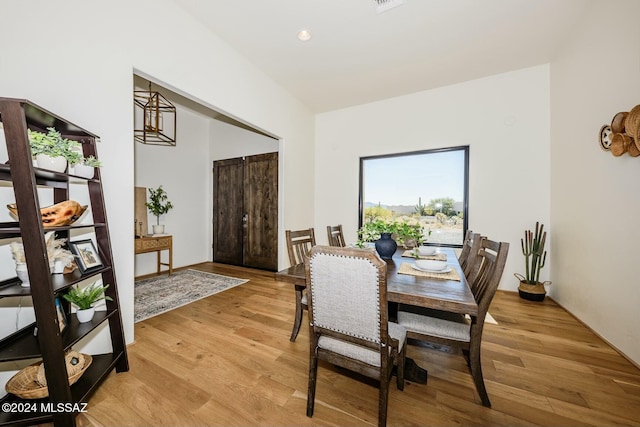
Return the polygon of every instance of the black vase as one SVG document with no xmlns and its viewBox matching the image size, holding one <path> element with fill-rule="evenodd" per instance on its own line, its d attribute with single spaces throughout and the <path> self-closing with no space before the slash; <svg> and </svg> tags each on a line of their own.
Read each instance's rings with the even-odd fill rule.
<svg viewBox="0 0 640 427">
<path fill-rule="evenodd" d="M 397 243 L 391 237 L 391 233 L 381 233 L 381 238 L 374 242 L 376 250 L 382 259 L 391 259 L 393 256 L 397 248 Z"/>
</svg>

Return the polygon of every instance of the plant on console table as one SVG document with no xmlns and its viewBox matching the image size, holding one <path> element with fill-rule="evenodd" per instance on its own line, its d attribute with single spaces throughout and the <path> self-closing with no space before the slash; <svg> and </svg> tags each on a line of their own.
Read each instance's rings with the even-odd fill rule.
<svg viewBox="0 0 640 427">
<path fill-rule="evenodd" d="M 71 287 L 67 293 L 63 295 L 63 298 L 77 307 L 76 315 L 80 323 L 85 323 L 91 321 L 95 313 L 95 303 L 103 299 L 110 301 L 113 299 L 104 293 L 109 286 L 109 285 L 104 286 L 98 282 L 94 282 L 94 283 L 82 289 L 77 286 Z"/>
<path fill-rule="evenodd" d="M 546 294 L 545 285 L 551 284 L 551 281 L 539 282 L 540 270 L 545 266 L 547 253 L 544 248 L 547 234 L 543 229 L 545 226 L 536 222 L 535 231 L 526 230 L 524 239 L 521 239 L 522 252 L 525 257 L 525 276 L 515 273 L 516 278 L 520 279 L 520 284 L 518 288 L 519 294 L 523 299 L 534 301 L 542 301 Z"/>
<path fill-rule="evenodd" d="M 164 234 L 164 225 L 160 225 L 159 220 L 160 215 L 166 214 L 173 206 L 169 200 L 166 191 L 160 186 L 156 189 L 150 189 L 149 202 L 145 203 L 146 206 L 149 210 L 157 219 L 156 225 L 153 225 L 153 234 Z"/>
</svg>

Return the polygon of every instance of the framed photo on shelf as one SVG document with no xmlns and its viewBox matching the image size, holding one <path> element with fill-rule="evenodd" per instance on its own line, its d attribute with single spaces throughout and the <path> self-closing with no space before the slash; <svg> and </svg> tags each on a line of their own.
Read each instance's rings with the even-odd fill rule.
<svg viewBox="0 0 640 427">
<path fill-rule="evenodd" d="M 69 247 L 72 253 L 76 255 L 78 268 L 82 274 L 102 267 L 102 263 L 98 253 L 91 239 L 85 239 L 87 240 L 71 241 L 69 243 Z"/>
<path fill-rule="evenodd" d="M 61 334 L 64 331 L 68 324 L 66 316 L 59 297 L 55 297 L 55 303 L 58 320 L 60 330 Z"/>
</svg>

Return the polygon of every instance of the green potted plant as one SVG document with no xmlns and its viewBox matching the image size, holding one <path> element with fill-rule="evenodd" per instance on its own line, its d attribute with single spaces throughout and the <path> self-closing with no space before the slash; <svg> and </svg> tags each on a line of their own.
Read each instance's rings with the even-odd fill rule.
<svg viewBox="0 0 640 427">
<path fill-rule="evenodd" d="M 546 294 L 545 285 L 551 284 L 551 281 L 539 282 L 540 270 L 545 266 L 547 253 L 544 248 L 547 234 L 543 229 L 545 226 L 536 222 L 535 231 L 525 230 L 525 236 L 521 241 L 522 251 L 525 258 L 525 276 L 517 273 L 513 274 L 520 280 L 518 290 L 521 298 L 533 301 L 542 301 Z"/>
<path fill-rule="evenodd" d="M 358 231 L 359 239 L 357 245 L 362 248 L 366 242 L 375 242 L 376 249 L 383 259 L 390 259 L 396 251 L 398 244 L 404 245 L 408 245 L 412 243 L 418 246 L 424 241 L 424 227 L 418 223 L 413 224 L 405 221 L 401 221 L 394 219 L 388 219 L 376 218 L 365 223 Z"/>
<path fill-rule="evenodd" d="M 145 203 L 146 206 L 153 215 L 156 216 L 157 221 L 155 225 L 153 225 L 153 234 L 164 234 L 164 225 L 160 225 L 159 220 L 160 215 L 166 214 L 173 206 L 169 200 L 166 191 L 160 186 L 156 189 L 150 189 L 149 202 Z"/>
<path fill-rule="evenodd" d="M 59 172 L 65 172 L 68 163 L 72 165 L 80 162 L 82 156 L 79 142 L 63 138 L 60 133 L 50 126 L 46 134 L 41 132 L 28 129 L 28 134 L 31 151 L 31 155 L 35 157 L 38 167 Z"/>
<path fill-rule="evenodd" d="M 101 161 L 97 159 L 92 155 L 87 157 L 83 157 L 79 163 L 75 165 L 75 170 L 74 174 L 88 179 L 93 178 L 95 172 L 95 168 L 103 166 L 102 165 Z"/>
<path fill-rule="evenodd" d="M 92 284 L 82 289 L 77 286 L 71 287 L 66 294 L 63 294 L 63 298 L 77 307 L 76 314 L 79 322 L 83 323 L 91 321 L 95 312 L 95 303 L 103 299 L 110 301 L 113 299 L 104 293 L 109 286 L 109 285 L 104 286 L 97 281 Z"/>
</svg>

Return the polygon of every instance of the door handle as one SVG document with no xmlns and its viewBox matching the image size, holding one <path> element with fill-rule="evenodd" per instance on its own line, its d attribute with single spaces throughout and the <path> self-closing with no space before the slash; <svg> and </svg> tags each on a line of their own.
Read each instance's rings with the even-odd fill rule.
<svg viewBox="0 0 640 427">
<path fill-rule="evenodd" d="M 246 227 L 248 224 L 248 214 L 244 214 L 242 218 L 242 222 L 244 227 Z"/>
</svg>

